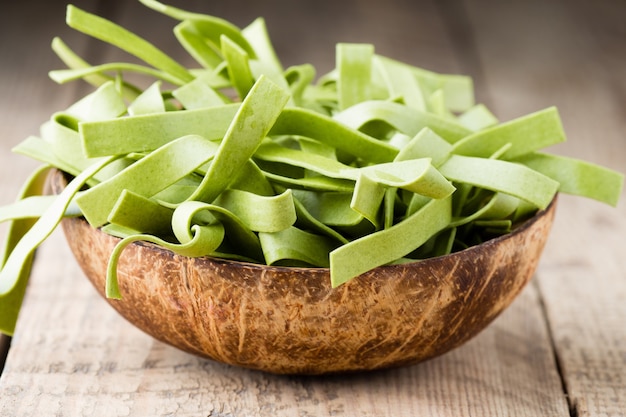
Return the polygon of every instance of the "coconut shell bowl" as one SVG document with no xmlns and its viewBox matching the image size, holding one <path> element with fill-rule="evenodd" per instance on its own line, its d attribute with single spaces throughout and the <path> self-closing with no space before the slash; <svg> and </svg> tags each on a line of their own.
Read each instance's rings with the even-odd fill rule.
<svg viewBox="0 0 626 417">
<path fill-rule="evenodd" d="M 556 205 L 555 201 L 545 210 L 541 211 L 508 234 L 452 254 L 405 264 L 378 267 L 337 288 L 331 288 L 328 269 L 316 268 L 276 267 L 207 257 L 185 258 L 152 244 L 137 242 L 126 248 L 118 264 L 118 279 L 122 296 L 120 300 L 107 299 L 111 306 L 131 323 L 153 337 L 184 351 L 227 364 L 279 374 L 322 374 L 371 370 L 410 365 L 441 355 L 461 345 L 476 335 L 497 317 L 516 297 L 534 274 L 552 224 Z M 62 226 L 71 250 L 84 273 L 104 298 L 108 257 L 119 239 L 92 227 L 81 217 L 63 219 Z M 57 171 L 51 182 L 56 193 L 64 187 L 63 175 Z"/>
</svg>

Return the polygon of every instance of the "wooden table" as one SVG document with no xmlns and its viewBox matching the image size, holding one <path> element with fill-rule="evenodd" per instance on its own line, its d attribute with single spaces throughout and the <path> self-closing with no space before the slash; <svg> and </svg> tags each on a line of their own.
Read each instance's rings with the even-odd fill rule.
<svg viewBox="0 0 626 417">
<path fill-rule="evenodd" d="M 238 369 L 185 354 L 150 338 L 123 320 L 96 293 L 75 264 L 58 231 L 40 248 L 26 299 L 0 380 L 0 416 L 569 416 L 626 416 L 626 205 L 623 198 L 617 209 L 591 201 L 562 195 L 553 232 L 535 278 L 508 310 L 474 340 L 442 357 L 415 366 L 365 374 L 325 377 L 285 377 Z M 286 65 L 313 61 L 323 73 L 332 67 L 336 41 L 373 42 L 380 53 L 440 72 L 464 73 L 474 77 L 478 96 L 502 121 L 556 104 L 560 110 L 569 141 L 553 149 L 560 154 L 582 158 L 622 171 L 626 169 L 626 3 L 613 0 L 500 1 L 492 0 L 399 1 L 291 1 L 287 0 L 208 2 L 177 1 L 187 8 L 221 16 L 243 26 L 257 16 L 265 15 L 277 48 Z M 81 82 L 59 87 L 46 78 L 47 70 L 62 67 L 48 47 L 52 36 L 60 35 L 91 62 L 123 56 L 65 28 L 63 2 L 22 0 L 4 3 L 0 12 L 0 205 L 10 202 L 35 162 L 10 153 L 10 148 L 30 134 L 37 134 L 39 124 L 88 90 Z M 187 60 L 170 33 L 172 22 L 132 1 L 91 0 L 78 5 L 111 18 L 154 41 L 183 61 Z M 3 338 L 0 351 L 6 351 L 10 340 Z"/>
</svg>

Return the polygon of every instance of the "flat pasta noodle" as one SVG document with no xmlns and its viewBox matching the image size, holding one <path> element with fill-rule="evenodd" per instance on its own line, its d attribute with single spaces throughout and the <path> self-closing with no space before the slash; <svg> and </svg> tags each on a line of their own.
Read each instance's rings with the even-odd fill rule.
<svg viewBox="0 0 626 417">
<path fill-rule="evenodd" d="M 150 152 L 167 143 L 186 135 L 198 135 L 210 140 L 222 139 L 240 106 L 234 103 L 219 106 L 176 112 L 169 112 L 108 119 L 103 121 L 87 122 L 80 123 L 79 128 L 84 152 L 87 156 L 91 157 L 126 154 L 133 152 Z M 205 122 L 211 119 L 211 123 Z"/>
<path fill-rule="evenodd" d="M 173 215 L 174 209 L 158 202 L 151 198 L 145 197 L 127 189 L 123 189 L 107 217 L 107 222 L 133 231 L 137 233 L 148 233 L 162 236 L 171 233 L 171 220 Z"/>
<path fill-rule="evenodd" d="M 180 84 L 193 80 L 193 77 L 188 70 L 168 56 L 149 42 L 108 20 L 84 11 L 70 4 L 67 9 L 67 24 L 74 29 L 116 46 L 143 60 L 147 63 L 171 75 Z"/>
<path fill-rule="evenodd" d="M 373 121 L 381 121 L 391 126 L 395 129 L 407 135 L 412 136 L 416 135 L 424 128 L 429 128 L 449 142 L 454 143 L 470 135 L 471 131 L 455 121 L 431 113 L 410 108 L 404 105 L 390 101 L 378 100 L 361 102 L 341 112 L 334 115 L 334 119 L 354 129 L 360 129 L 367 124 Z"/>
<path fill-rule="evenodd" d="M 426 97 L 438 90 L 442 91 L 444 100 L 450 112 L 465 112 L 475 105 L 473 81 L 469 76 L 454 74 L 442 74 L 418 67 L 383 56 L 378 55 L 374 58 L 388 65 L 402 66 L 409 70 L 416 78 L 420 87 L 422 96 Z"/>
<path fill-rule="evenodd" d="M 250 69 L 249 58 L 247 53 L 227 36 L 222 35 L 220 39 L 221 43 L 221 50 L 225 60 L 229 76 L 240 98 L 245 98 L 254 84 L 255 80 Z"/>
<path fill-rule="evenodd" d="M 288 100 L 288 94 L 266 77 L 261 77 L 256 82 L 236 113 L 215 154 L 215 158 L 197 190 L 190 198 L 210 202 L 214 200 L 233 180 L 237 171 L 250 159 L 277 119 Z"/>
<path fill-rule="evenodd" d="M 418 79 L 415 75 L 410 66 L 404 65 L 396 61 L 385 59 L 379 56 L 374 56 L 373 60 L 374 64 L 380 73 L 387 87 L 389 96 L 394 97 L 400 97 L 402 101 L 407 107 L 422 111 L 427 111 L 426 101 L 424 97 L 424 93 L 419 85 Z"/>
<path fill-rule="evenodd" d="M 586 197 L 603 202 L 612 206 L 616 206 L 623 186 L 624 178 L 621 174 L 601 166 L 572 158 L 539 152 L 535 152 L 523 156 L 514 160 L 559 182 L 559 192 Z"/>
<path fill-rule="evenodd" d="M 34 219 L 41 217 L 49 207 L 53 204 L 56 199 L 56 196 L 48 195 L 32 195 L 21 198 L 12 204 L 0 207 L 0 223 L 7 221 L 11 221 L 31 218 Z M 64 215 L 66 217 L 80 216 L 81 214 L 80 210 L 72 200 L 68 206 Z"/>
<path fill-rule="evenodd" d="M 115 82 L 111 80 L 103 83 L 94 91 L 88 94 L 66 109 L 65 113 L 71 115 L 81 122 L 105 120 L 122 116 L 128 110 L 123 96 Z"/>
<path fill-rule="evenodd" d="M 79 79 L 88 78 L 91 76 L 109 73 L 125 72 L 142 74 L 151 76 L 161 80 L 176 84 L 181 84 L 180 80 L 166 72 L 157 70 L 153 68 L 131 63 L 120 62 L 118 63 L 111 63 L 81 68 L 50 71 L 49 74 L 50 78 L 57 83 L 62 84 Z"/>
<path fill-rule="evenodd" d="M 0 295 L 0 332 L 9 335 L 13 335 L 27 285 L 33 260 L 33 253 L 28 254 L 17 259 L 22 264 L 3 276 L 3 280 L 12 281 L 1 285 L 5 287 Z M 28 217 L 23 217 L 18 209 L 15 217 L 9 215 L 2 220 L 9 220 L 9 226 L 4 239 L 3 249 L 0 260 L 3 272 L 8 259 L 17 245 L 33 226 L 39 216 L 34 218 Z M 20 201 L 27 199 L 39 197 L 43 192 L 46 180 L 51 166 L 43 165 L 32 173 L 22 187 L 15 204 L 19 207 Z M 46 202 L 42 204 L 36 204 L 43 214 L 52 203 Z M 11 211 L 12 204 L 7 211 Z"/>
<path fill-rule="evenodd" d="M 121 299 L 122 296 L 120 292 L 117 276 L 117 266 L 121 255 L 124 249 L 130 244 L 138 241 L 154 243 L 173 252 L 183 256 L 193 257 L 197 257 L 211 254 L 214 250 L 218 248 L 222 241 L 224 236 L 224 227 L 220 222 L 212 225 L 198 226 L 193 226 L 193 238 L 184 243 L 177 244 L 169 242 L 153 235 L 145 234 L 133 234 L 122 239 L 111 252 L 107 268 L 106 283 L 105 289 L 107 298 L 116 299 Z"/>
<path fill-rule="evenodd" d="M 242 222 L 251 230 L 257 232 L 277 232 L 285 229 L 293 225 L 297 220 L 296 212 L 291 190 L 286 190 L 282 193 L 271 197 L 255 195 L 256 194 L 234 189 L 227 189 L 214 202 L 214 204 L 225 208 L 241 219 Z"/>
<path fill-rule="evenodd" d="M 150 8 L 174 19 L 185 22 L 189 22 L 194 25 L 196 32 L 200 34 L 205 41 L 211 44 L 216 48 L 219 48 L 221 35 L 225 35 L 234 41 L 249 54 L 252 58 L 256 57 L 255 51 L 250 45 L 240 29 L 233 24 L 223 19 L 217 17 L 199 13 L 189 12 L 185 10 L 161 3 L 155 0 L 140 0 L 141 3 Z"/>
<path fill-rule="evenodd" d="M 59 37 L 54 37 L 51 44 L 52 49 L 61 60 L 61 61 L 65 63 L 69 70 L 78 70 L 93 67 L 91 65 L 79 56 Z M 96 71 L 90 75 L 86 75 L 81 79 L 95 87 L 99 87 L 107 82 L 114 80 L 114 77 Z M 128 96 L 133 97 L 140 92 L 138 88 L 126 86 L 125 92 Z M 65 70 L 56 70 L 59 71 L 67 71 Z"/>
<path fill-rule="evenodd" d="M 180 87 L 172 91 L 172 95 L 181 103 L 184 108 L 188 110 L 219 106 L 226 104 L 226 98 L 212 87 L 203 81 L 196 78 L 195 80 Z"/>
<path fill-rule="evenodd" d="M 398 154 L 398 149 L 359 131 L 351 128 L 340 122 L 322 114 L 306 109 L 289 107 L 285 108 L 270 131 L 270 135 L 296 135 L 311 138 L 327 144 L 369 162 L 389 162 Z"/>
<path fill-rule="evenodd" d="M 355 184 L 355 188 L 350 201 L 350 208 L 361 215 L 372 223 L 377 229 L 380 228 L 380 218 L 379 214 L 383 200 L 385 195 L 386 187 L 382 184 L 364 173 L 360 173 Z"/>
<path fill-rule="evenodd" d="M 523 165 L 498 160 L 454 155 L 440 167 L 441 173 L 447 178 L 455 182 L 464 183 L 494 191 L 504 192 L 533 204 L 538 208 L 545 209 L 553 199 L 559 187 L 558 182 Z"/>
<path fill-rule="evenodd" d="M 262 75 L 267 77 L 280 87 L 286 90 L 290 89 L 287 79 L 287 75 L 278 57 L 270 40 L 265 20 L 259 17 L 246 27 L 242 29 L 241 33 L 248 42 L 254 51 L 256 58 L 249 61 L 250 69 L 255 80 Z M 289 105 L 295 104 L 293 95 L 289 100 Z"/>
<path fill-rule="evenodd" d="M 340 109 L 344 109 L 363 101 L 370 100 L 372 93 L 372 59 L 374 55 L 374 46 L 365 44 L 338 43 L 336 47 L 336 65 L 338 73 L 337 85 L 338 91 L 338 96 L 337 100 Z"/>
<path fill-rule="evenodd" d="M 232 246 L 236 247 L 237 253 L 233 253 L 231 257 L 236 258 L 238 255 L 254 262 L 260 262 L 263 258 L 260 245 L 258 235 L 254 233 L 246 223 L 235 214 L 223 207 L 197 201 L 186 201 L 177 207 L 172 218 L 172 228 L 175 235 L 181 243 L 186 243 L 192 240 L 194 235 L 193 230 L 195 226 L 203 226 L 209 224 L 221 224 L 226 232 L 225 236 Z M 218 250 L 216 248 L 209 252 L 207 248 L 204 249 L 200 248 L 206 256 Z"/>
<path fill-rule="evenodd" d="M 554 106 L 546 109 L 476 132 L 456 143 L 452 152 L 461 155 L 487 158 L 506 144 L 511 144 L 511 148 L 503 155 L 503 159 L 510 159 L 565 141 L 565 135 L 558 112 Z"/>
<path fill-rule="evenodd" d="M 76 202 L 81 209 L 88 222 L 95 228 L 106 224 L 108 216 L 122 191 L 129 190 L 149 198 L 193 172 L 196 168 L 214 158 L 216 151 L 216 145 L 200 136 L 191 135 L 184 136 L 161 147 L 128 167 L 107 181 L 101 183 L 81 193 Z"/>
<path fill-rule="evenodd" d="M 280 232 L 268 233 L 265 232 L 259 233 L 259 237 L 267 264 L 271 265 L 275 265 L 284 260 L 295 261 L 301 266 L 329 267 L 328 253 L 338 244 L 335 241 L 325 236 L 306 232 L 295 227 L 291 227 Z"/>
<path fill-rule="evenodd" d="M 451 198 L 432 200 L 419 210 L 401 222 L 387 229 L 373 233 L 339 247 L 330 253 L 331 283 L 334 288 L 348 281 L 354 277 L 366 272 L 377 266 L 387 264 L 412 252 L 437 233 L 447 227 L 451 220 Z"/>
<path fill-rule="evenodd" d="M 166 111 L 166 105 L 161 92 L 161 80 L 155 82 L 147 88 L 138 96 L 135 99 L 128 107 L 128 113 L 130 116 L 139 115 L 145 115 L 149 114 L 162 113 Z"/>
<path fill-rule="evenodd" d="M 222 59 L 218 52 L 217 47 L 206 42 L 205 37 L 197 32 L 196 26 L 190 21 L 184 20 L 174 27 L 174 33 L 181 46 L 203 67 L 209 69 L 214 69 L 219 66 L 222 61 Z"/>
<path fill-rule="evenodd" d="M 375 165 L 359 169 L 362 173 L 378 183 L 390 187 L 398 188 L 410 191 L 414 193 L 437 199 L 448 197 L 454 192 L 455 188 L 445 176 L 431 164 L 430 158 L 420 158 Z"/>
</svg>

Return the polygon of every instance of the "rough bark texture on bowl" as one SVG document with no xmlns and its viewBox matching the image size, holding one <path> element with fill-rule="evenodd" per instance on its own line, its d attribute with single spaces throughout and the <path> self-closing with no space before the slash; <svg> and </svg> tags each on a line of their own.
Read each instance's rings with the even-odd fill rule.
<svg viewBox="0 0 626 417">
<path fill-rule="evenodd" d="M 188 258 L 179 256 L 151 244 L 133 243 L 124 252 L 118 267 L 122 300 L 107 300 L 119 313 L 136 326 L 156 338 L 183 350 L 229 364 L 282 374 L 317 374 L 378 369 L 413 364 L 442 354 L 464 343 L 479 332 L 510 304 L 533 275 L 549 233 L 556 206 L 555 202 L 509 234 L 457 253 L 407 264 L 379 267 L 335 289 L 331 288 L 328 269 L 274 267 L 210 258 Z M 85 274 L 103 296 L 109 255 L 119 239 L 92 228 L 83 218 L 67 218 L 61 222 L 70 247 Z M 57 193 L 63 186 L 62 175 L 57 172 L 52 182 Z"/>
</svg>

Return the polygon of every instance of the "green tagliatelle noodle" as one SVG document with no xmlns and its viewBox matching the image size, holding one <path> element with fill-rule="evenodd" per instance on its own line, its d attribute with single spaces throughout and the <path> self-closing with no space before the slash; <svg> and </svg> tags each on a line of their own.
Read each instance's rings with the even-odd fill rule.
<svg viewBox="0 0 626 417">
<path fill-rule="evenodd" d="M 338 43 L 336 50 L 336 69 L 319 77 L 310 63 L 284 68 L 273 48 L 263 18 L 241 29 L 223 19 L 168 6 L 153 0 L 139 0 L 147 7 L 174 19 L 174 36 L 200 67 L 186 68 L 149 42 L 114 23 L 69 5 L 66 18 L 69 27 L 125 50 L 143 63 L 114 62 L 91 66 L 57 37 L 51 46 L 68 68 L 49 72 L 58 84 L 83 79 L 96 89 L 43 124 L 39 135 L 27 138 L 13 150 L 42 162 L 43 167 L 29 178 L 17 202 L 0 209 L 0 220 L 10 223 L 0 275 L 0 332 L 13 333 L 35 250 L 65 216 L 82 216 L 94 227 L 121 238 L 108 263 L 106 295 L 121 298 L 116 269 L 126 247 L 136 241 L 152 242 L 185 257 L 212 256 L 267 265 L 329 268 L 332 287 L 340 286 L 376 267 L 387 264 L 410 262 L 459 250 L 509 232 L 539 209 L 545 209 L 559 192 L 581 195 L 616 206 L 623 184 L 622 174 L 590 163 L 543 153 L 543 148 L 566 140 L 557 110 L 551 107 L 501 124 L 484 105 L 475 103 L 472 79 L 462 75 L 440 74 L 378 55 L 371 44 Z M 71 180 L 59 196 L 43 196 L 43 182 L 51 167 L 64 171 Z M 146 76 L 148 88 L 132 84 L 126 74 Z"/>
</svg>

